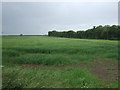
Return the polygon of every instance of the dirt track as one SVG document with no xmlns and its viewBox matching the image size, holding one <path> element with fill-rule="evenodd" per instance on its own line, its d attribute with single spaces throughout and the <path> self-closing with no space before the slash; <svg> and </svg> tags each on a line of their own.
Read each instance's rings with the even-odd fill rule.
<svg viewBox="0 0 120 90">
<path fill-rule="evenodd" d="M 107 82 L 118 82 L 118 65 L 116 64 L 111 63 L 113 62 L 106 61 L 96 60 L 94 61 L 90 64 L 75 64 L 71 65 L 59 66 L 47 66 L 43 65 L 29 64 L 23 64 L 22 67 L 25 68 L 39 69 L 43 69 L 47 68 L 52 69 L 54 68 L 61 69 L 61 70 L 68 67 L 75 67 L 91 69 L 91 73 L 95 76 L 101 79 L 102 80 L 106 81 Z"/>
</svg>

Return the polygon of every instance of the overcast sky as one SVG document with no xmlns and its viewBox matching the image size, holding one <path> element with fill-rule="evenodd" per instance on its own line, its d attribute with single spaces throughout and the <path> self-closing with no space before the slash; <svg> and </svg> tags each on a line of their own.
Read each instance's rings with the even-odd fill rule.
<svg viewBox="0 0 120 90">
<path fill-rule="evenodd" d="M 104 25 L 117 25 L 118 23 L 118 3 L 116 2 L 74 2 L 30 2 L 16 2 L 18 3 L 12 2 L 3 2 L 2 5 L 2 26 L 3 34 L 21 34 L 19 33 L 28 34 L 47 34 L 48 31 L 53 30 L 63 31 L 66 30 L 76 30 L 74 31 L 81 30 L 86 30 L 93 27 L 93 26 Z"/>
</svg>

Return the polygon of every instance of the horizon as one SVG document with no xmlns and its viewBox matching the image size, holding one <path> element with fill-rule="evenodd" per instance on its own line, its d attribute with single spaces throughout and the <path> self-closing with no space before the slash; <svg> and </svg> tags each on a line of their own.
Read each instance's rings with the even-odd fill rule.
<svg viewBox="0 0 120 90">
<path fill-rule="evenodd" d="M 48 37 L 48 33 L 46 34 L 27 34 L 22 33 L 18 34 L 3 34 L 0 36 L 20 36 L 22 34 L 24 36 L 46 36 L 47 35 Z M 50 30 L 47 32 L 51 31 L 55 31 L 60 32 L 67 31 L 65 32 L 70 31 L 72 31 L 70 30 L 61 30 L 63 31 L 59 30 Z M 90 28 L 86 30 L 76 30 L 78 31 L 72 30 L 73 31 L 75 32 L 80 31 L 86 31 L 93 28 Z M 102 27 L 107 26 L 114 26 L 112 25 L 103 25 L 105 26 L 101 25 L 97 25 L 100 26 L 104 26 Z M 115 25 L 118 26 L 120 25 Z M 96 25 L 95 27 L 97 27 Z M 93 25 L 93 27 L 94 27 L 94 26 Z"/>
</svg>

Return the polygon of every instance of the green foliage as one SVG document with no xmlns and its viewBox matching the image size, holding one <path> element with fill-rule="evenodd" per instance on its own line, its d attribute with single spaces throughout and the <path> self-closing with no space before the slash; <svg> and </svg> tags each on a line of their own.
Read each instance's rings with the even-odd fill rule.
<svg viewBox="0 0 120 90">
<path fill-rule="evenodd" d="M 55 88 L 94 88 L 107 87 L 103 85 L 106 84 L 106 83 L 98 79 L 88 71 L 90 70 L 76 67 L 72 67 L 72 65 L 77 64 L 85 63 L 89 64 L 93 61 L 97 59 L 107 60 L 111 60 L 113 62 L 117 61 L 118 53 L 118 41 L 105 40 L 79 39 L 58 38 L 53 37 L 41 36 L 3 36 L 2 41 L 3 46 L 2 49 L 2 53 L 3 71 L 2 76 L 3 74 L 3 88 Z M 25 67 L 23 69 L 22 65 L 27 65 L 25 64 L 34 65 L 41 65 L 42 63 L 43 69 L 39 68 L 34 69 Z M 108 84 L 110 88 L 111 87 L 118 87 L 116 83 L 113 85 Z M 58 67 L 66 66 L 64 65 L 68 66 L 64 68 L 62 69 Z M 53 67 L 55 68 L 50 69 L 49 67 Z M 43 68 L 46 67 L 47 66 L 48 68 Z"/>
<path fill-rule="evenodd" d="M 21 37 L 19 36 L 13 37 L 11 35 L 9 40 L 8 38 L 9 36 L 4 36 L 3 39 L 3 47 L 2 52 L 3 64 L 5 63 L 24 64 L 34 64 L 53 65 L 59 65 L 74 64 L 82 62 L 91 62 L 91 60 L 94 60 L 99 57 L 103 57 L 104 60 L 108 59 L 112 57 L 112 59 L 117 60 L 118 55 L 117 52 L 118 47 L 117 49 L 118 42 L 116 41 L 103 40 L 99 40 L 75 39 L 59 38 L 55 38 L 36 36 L 31 36 L 31 37 L 23 36 Z M 32 40 L 32 44 L 31 42 Z"/>
<path fill-rule="evenodd" d="M 105 39 L 114 40 L 118 40 L 119 39 L 119 35 L 118 34 L 120 31 L 120 26 L 117 25 L 109 26 L 110 25 L 102 26 L 101 25 L 96 27 L 95 26 L 91 29 L 89 29 L 85 31 L 78 31 L 76 32 L 72 31 L 68 31 L 64 32 L 66 31 L 61 32 L 55 31 L 49 31 L 48 34 L 50 36 L 60 37 L 75 38 L 79 38 L 84 39 L 82 38 L 87 39 Z"/>
<path fill-rule="evenodd" d="M 7 68 L 6 66 L 3 70 L 3 88 L 17 88 L 15 89 L 20 88 L 62 88 L 60 87 L 67 88 L 96 88 L 101 87 L 102 83 L 102 81 L 101 81 L 90 74 L 90 73 L 87 69 L 79 68 L 70 68 L 70 67 L 63 69 L 65 70 L 51 69 L 53 70 L 49 69 L 22 69 L 21 67 L 15 66 L 14 66 Z"/>
<path fill-rule="evenodd" d="M 6 56 L 12 57 L 19 56 L 20 56 L 21 53 L 15 50 L 9 49 L 10 50 L 4 49 L 6 50 L 2 50 L 3 55 L 2 53 L 3 57 Z"/>
<path fill-rule="evenodd" d="M 3 84 L 2 88 L 7 88 L 5 89 L 13 88 L 18 89 L 23 87 L 22 81 L 19 79 L 17 79 L 19 71 L 18 70 L 20 69 L 16 70 L 15 68 L 10 69 L 12 68 L 5 67 L 8 69 L 9 69 L 9 71 L 5 70 L 7 71 L 3 72 L 4 77 L 3 75 L 2 85 Z"/>
</svg>

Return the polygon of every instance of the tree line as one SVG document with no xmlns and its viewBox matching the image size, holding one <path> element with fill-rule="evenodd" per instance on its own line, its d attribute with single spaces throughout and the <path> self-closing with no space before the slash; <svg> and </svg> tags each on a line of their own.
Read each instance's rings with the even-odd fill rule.
<svg viewBox="0 0 120 90">
<path fill-rule="evenodd" d="M 81 30 L 83 31 L 76 31 L 76 32 L 72 30 L 59 32 L 55 30 L 51 31 L 48 32 L 48 36 L 60 37 L 73 38 L 89 39 L 104 39 L 115 40 L 119 40 L 120 38 L 120 26 L 119 25 L 115 25 L 109 26 L 111 25 L 104 25 L 106 26 L 98 25 L 100 26 L 95 26 L 91 29 L 89 29 L 85 31 Z"/>
</svg>

